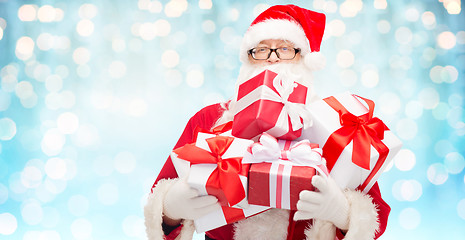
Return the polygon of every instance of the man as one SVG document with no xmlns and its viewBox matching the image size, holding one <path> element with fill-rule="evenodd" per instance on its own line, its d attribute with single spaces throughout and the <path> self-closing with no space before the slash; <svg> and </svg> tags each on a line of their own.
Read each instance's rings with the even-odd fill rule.
<svg viewBox="0 0 465 240">
<path fill-rule="evenodd" d="M 228 240 L 233 239 L 331 239 L 340 238 L 357 240 L 378 238 L 385 230 L 390 207 L 382 200 L 377 182 L 367 194 L 356 191 L 339 189 L 331 178 L 315 176 L 311 182 L 319 191 L 302 191 L 297 206 L 298 212 L 280 209 L 272 209 L 252 217 L 206 232 L 206 239 Z M 321 67 L 322 57 L 319 52 L 325 24 L 325 15 L 291 5 L 271 7 L 258 16 L 247 31 L 241 44 L 240 57 L 242 65 L 237 84 L 244 82 L 265 69 L 269 69 L 280 74 L 284 78 L 293 80 L 305 85 L 311 90 L 307 97 L 309 103 L 317 98 L 313 92 L 312 79 L 312 71 Z M 146 226 L 149 239 L 191 239 L 194 231 L 192 220 L 220 208 L 216 198 L 212 196 L 199 196 L 195 190 L 190 188 L 184 180 L 179 178 L 169 157 L 154 184 L 145 209 Z M 208 129 L 233 119 L 235 100 L 228 103 L 218 104 L 205 107 L 191 118 L 175 147 L 176 148 L 192 141 L 193 132 L 196 127 Z"/>
</svg>

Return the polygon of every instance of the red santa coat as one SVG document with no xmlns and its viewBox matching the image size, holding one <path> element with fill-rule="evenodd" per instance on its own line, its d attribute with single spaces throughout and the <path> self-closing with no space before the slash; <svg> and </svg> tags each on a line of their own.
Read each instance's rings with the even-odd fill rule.
<svg viewBox="0 0 465 240">
<path fill-rule="evenodd" d="M 371 189 L 366 195 L 356 191 L 346 191 L 345 194 L 349 201 L 350 208 L 349 229 L 344 237 L 341 231 L 336 231 L 335 226 L 328 222 L 319 220 L 314 221 L 293 221 L 293 211 L 273 209 L 253 217 L 206 232 L 207 236 L 213 239 L 221 240 L 244 239 L 329 239 L 333 240 L 336 233 L 339 239 L 376 239 L 384 233 L 390 211 L 389 205 L 383 200 L 377 183 Z M 146 229 L 149 239 L 191 239 L 194 230 L 192 221 L 185 220 L 182 224 L 168 235 L 164 236 L 162 225 L 162 211 L 164 194 L 178 177 L 172 162 L 169 156 L 153 185 L 153 187 L 144 210 Z M 180 138 L 174 148 L 193 142 L 193 134 L 196 127 L 211 129 L 226 109 L 220 104 L 215 104 L 206 107 L 199 111 L 189 120 Z M 268 227 L 258 227 L 259 225 Z"/>
</svg>

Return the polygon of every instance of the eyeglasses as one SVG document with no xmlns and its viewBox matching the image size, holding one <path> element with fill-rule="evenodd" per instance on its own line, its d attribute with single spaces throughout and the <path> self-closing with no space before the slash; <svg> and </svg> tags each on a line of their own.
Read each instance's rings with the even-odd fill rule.
<svg viewBox="0 0 465 240">
<path fill-rule="evenodd" d="M 296 55 L 300 52 L 300 49 L 296 48 L 284 47 L 272 49 L 273 48 L 261 47 L 256 47 L 258 48 L 253 48 L 248 51 L 248 54 L 250 54 L 254 60 L 266 60 L 270 57 L 272 52 L 275 52 L 278 58 L 282 60 L 290 60 L 294 59 Z"/>
</svg>

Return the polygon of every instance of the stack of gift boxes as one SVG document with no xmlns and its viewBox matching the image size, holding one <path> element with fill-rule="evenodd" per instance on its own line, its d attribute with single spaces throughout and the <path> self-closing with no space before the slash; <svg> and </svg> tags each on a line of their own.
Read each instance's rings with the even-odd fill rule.
<svg viewBox="0 0 465 240">
<path fill-rule="evenodd" d="M 295 210 L 300 190 L 314 190 L 310 180 L 316 174 L 332 177 L 341 188 L 358 189 L 367 193 L 401 147 L 402 143 L 379 118 L 373 116 L 374 104 L 371 100 L 347 93 L 337 95 L 307 104 L 307 87 L 298 83 L 284 79 L 272 71 L 266 70 L 238 86 L 234 107 L 235 114 L 233 121 L 210 130 L 197 129 L 194 135 L 194 142 L 174 150 L 170 155 L 179 177 L 186 178 L 189 185 L 205 195 L 215 195 L 222 207 L 221 211 L 211 213 L 194 221 L 196 232 L 204 232 L 258 214 L 272 208 Z"/>
</svg>

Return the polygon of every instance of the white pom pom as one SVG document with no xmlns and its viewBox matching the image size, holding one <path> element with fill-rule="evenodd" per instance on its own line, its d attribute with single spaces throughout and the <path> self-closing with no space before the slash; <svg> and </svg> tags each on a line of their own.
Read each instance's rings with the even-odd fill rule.
<svg viewBox="0 0 465 240">
<path fill-rule="evenodd" d="M 305 55 L 304 58 L 304 63 L 310 70 L 314 71 L 323 69 L 326 65 L 326 59 L 324 55 L 322 53 L 318 52 L 312 52 L 310 53 Z"/>
</svg>

